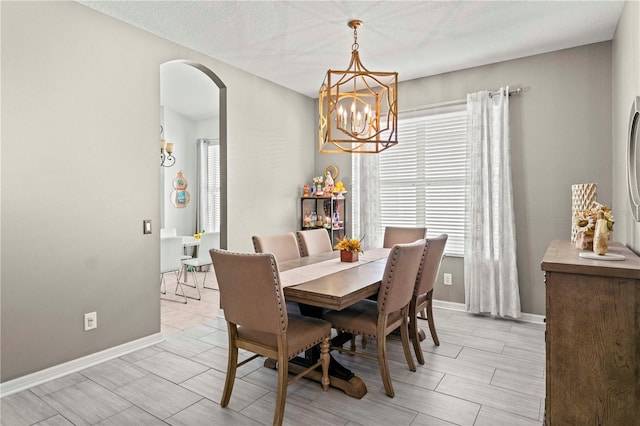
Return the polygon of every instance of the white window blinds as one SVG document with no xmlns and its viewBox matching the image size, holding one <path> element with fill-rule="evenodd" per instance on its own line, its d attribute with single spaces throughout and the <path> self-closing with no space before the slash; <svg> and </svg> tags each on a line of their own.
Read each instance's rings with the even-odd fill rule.
<svg viewBox="0 0 640 426">
<path fill-rule="evenodd" d="M 220 151 L 218 140 L 209 144 L 208 149 L 208 164 L 207 183 L 208 187 L 207 200 L 207 224 L 206 231 L 211 232 L 220 232 L 220 159 L 219 155 Z"/>
<path fill-rule="evenodd" d="M 382 228 L 389 226 L 426 226 L 428 236 L 436 236 L 444 232 L 449 236 L 445 251 L 447 255 L 464 256 L 464 213 L 466 150 L 466 104 L 463 104 L 400 114 L 398 122 L 398 145 L 382 152 L 379 160 L 380 208 Z"/>
</svg>

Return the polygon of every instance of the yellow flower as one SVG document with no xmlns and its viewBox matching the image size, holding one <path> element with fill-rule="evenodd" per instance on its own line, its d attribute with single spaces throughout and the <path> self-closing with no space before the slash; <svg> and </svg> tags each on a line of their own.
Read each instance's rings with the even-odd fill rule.
<svg viewBox="0 0 640 426">
<path fill-rule="evenodd" d="M 363 253 L 363 250 L 361 248 L 361 244 L 360 240 L 354 239 L 350 239 L 345 236 L 339 243 L 335 245 L 334 249 L 352 252 L 357 253 Z"/>
</svg>

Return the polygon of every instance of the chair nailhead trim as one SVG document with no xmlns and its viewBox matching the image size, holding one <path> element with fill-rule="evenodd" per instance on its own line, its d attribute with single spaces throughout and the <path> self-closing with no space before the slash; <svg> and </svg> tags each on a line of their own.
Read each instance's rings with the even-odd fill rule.
<svg viewBox="0 0 640 426">
<path fill-rule="evenodd" d="M 382 309 L 384 309 L 386 301 L 390 287 L 390 285 L 392 281 L 397 258 L 398 250 L 399 249 L 397 249 L 393 251 L 393 258 L 390 267 L 389 276 L 384 278 L 386 278 L 385 283 L 381 283 L 381 285 L 384 284 L 384 291 L 382 300 L 381 305 L 382 305 Z"/>
<path fill-rule="evenodd" d="M 290 359 L 294 357 L 299 353 L 305 351 L 312 348 L 321 343 L 324 338 L 329 338 L 329 340 L 331 336 L 329 333 L 321 338 L 314 341 L 314 343 L 309 344 L 300 350 L 290 357 L 288 358 Z"/>
<path fill-rule="evenodd" d="M 359 335 L 371 338 L 377 338 L 377 335 L 375 334 L 363 333 L 362 332 L 351 329 L 343 328 L 336 328 L 336 330 L 344 332 L 347 332 L 355 335 Z"/>
<path fill-rule="evenodd" d="M 284 305 L 284 301 L 280 296 L 281 292 L 277 291 L 280 286 L 279 275 L 278 271 L 277 264 L 273 255 L 270 255 L 271 264 L 273 279 L 276 284 L 275 288 L 276 292 L 276 296 L 278 301 L 278 309 L 280 317 L 281 328 L 283 332 L 286 331 L 285 323 L 286 315 L 285 309 L 283 309 Z"/>
</svg>

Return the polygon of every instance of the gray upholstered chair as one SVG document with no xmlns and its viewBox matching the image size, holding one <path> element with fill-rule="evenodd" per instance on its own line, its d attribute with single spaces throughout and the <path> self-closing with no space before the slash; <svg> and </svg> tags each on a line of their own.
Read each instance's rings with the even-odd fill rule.
<svg viewBox="0 0 640 426">
<path fill-rule="evenodd" d="M 384 233 L 383 246 L 385 248 L 390 248 L 397 244 L 401 244 L 413 242 L 419 239 L 424 239 L 426 235 L 427 229 L 426 227 L 393 227 L 387 226 Z"/>
<path fill-rule="evenodd" d="M 409 305 L 415 286 L 416 279 L 424 251 L 425 241 L 420 240 L 409 244 L 397 244 L 391 249 L 381 283 L 377 302 L 365 299 L 341 311 L 332 310 L 325 313 L 324 317 L 338 331 L 364 336 L 377 340 L 377 359 L 386 393 L 391 397 L 395 396 L 387 363 L 386 336 L 400 326 L 402 343 L 406 360 L 410 370 L 415 372 L 415 367 L 410 350 L 408 330 L 408 313 Z M 373 356 L 340 347 L 331 347 L 339 351 L 369 358 Z"/>
<path fill-rule="evenodd" d="M 314 230 L 297 231 L 297 236 L 301 254 L 302 257 L 334 251 L 333 249 L 329 235 L 326 229 L 312 229 Z"/>
<path fill-rule="evenodd" d="M 272 235 L 252 236 L 253 245 L 256 253 L 269 253 L 273 254 L 277 261 L 281 262 L 300 258 L 300 251 L 296 235 L 291 232 L 289 233 Z M 300 314 L 300 309 L 298 304 L 294 302 L 287 302 L 287 310 L 292 313 Z"/>
<path fill-rule="evenodd" d="M 297 239 L 294 233 L 289 233 L 273 235 L 252 236 L 253 245 L 256 253 L 270 253 L 274 255 L 277 261 L 284 261 L 299 258 L 300 254 Z"/>
<path fill-rule="evenodd" d="M 397 244 L 401 244 L 410 243 L 426 237 L 427 227 L 399 227 L 387 226 L 385 229 L 383 243 L 383 248 L 390 248 Z M 367 341 L 366 336 L 362 336 L 361 341 L 362 347 L 366 349 Z M 351 340 L 351 345 L 353 351 L 356 345 L 355 335 Z M 374 295 L 368 298 L 371 300 L 377 300 L 378 295 Z"/>
<path fill-rule="evenodd" d="M 418 362 L 421 364 L 425 363 L 420 344 L 418 321 L 418 313 L 422 311 L 427 314 L 422 316 L 427 319 L 432 338 L 436 346 L 440 346 L 433 318 L 432 303 L 433 290 L 438 274 L 448 236 L 447 234 L 441 234 L 440 236 L 426 239 L 423 258 L 416 281 L 414 292 L 409 309 L 409 319 L 410 323 L 409 328 L 411 338 Z"/>
<path fill-rule="evenodd" d="M 213 248 L 210 253 L 217 279 L 228 328 L 229 350 L 226 380 L 221 401 L 222 408 L 228 405 L 233 389 L 237 368 L 260 355 L 277 360 L 278 381 L 273 425 L 280 425 L 283 419 L 286 400 L 287 386 L 322 365 L 322 387 L 326 392 L 330 383 L 328 374 L 329 356 L 329 341 L 331 334 L 331 325 L 324 320 L 287 314 L 276 261 L 272 254 L 253 254 L 233 253 Z M 321 357 L 318 362 L 288 381 L 288 361 L 299 353 L 320 344 Z M 238 363 L 238 348 L 252 352 L 256 355 Z"/>
</svg>

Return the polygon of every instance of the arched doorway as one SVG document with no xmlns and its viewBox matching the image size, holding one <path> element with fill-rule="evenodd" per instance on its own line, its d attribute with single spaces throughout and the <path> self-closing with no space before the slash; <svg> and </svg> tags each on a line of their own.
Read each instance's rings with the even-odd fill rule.
<svg viewBox="0 0 640 426">
<path fill-rule="evenodd" d="M 161 96 L 160 118 L 162 137 L 175 144 L 174 152 L 175 164 L 170 167 L 161 167 L 161 228 L 175 228 L 179 235 L 187 235 L 203 229 L 211 229 L 219 232 L 220 248 L 227 248 L 227 130 L 226 87 L 217 75 L 201 64 L 184 60 L 177 60 L 163 63 L 160 68 Z M 175 196 L 172 196 L 173 182 L 181 170 L 188 183 L 189 200 L 176 204 Z M 218 175 L 218 180 L 208 184 L 206 180 L 207 172 Z"/>
</svg>

